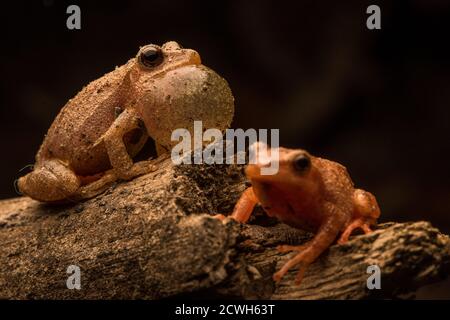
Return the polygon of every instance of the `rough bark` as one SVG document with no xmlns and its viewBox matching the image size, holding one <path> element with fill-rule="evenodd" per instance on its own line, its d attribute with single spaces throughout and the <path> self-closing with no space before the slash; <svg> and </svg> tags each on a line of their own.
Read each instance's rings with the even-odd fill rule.
<svg viewBox="0 0 450 320">
<path fill-rule="evenodd" d="M 105 193 L 88 201 L 60 206 L 45 205 L 24 197 L 0 201 L 0 298 L 17 299 L 66 299 L 129 298 L 152 299 L 170 297 L 225 297 L 279 299 L 359 299 L 376 297 L 389 298 L 412 292 L 418 287 L 444 278 L 450 269 L 450 240 L 427 222 L 397 223 L 383 223 L 373 234 L 354 236 L 347 245 L 334 245 L 309 268 L 302 284 L 296 287 L 293 280 L 296 273 L 295 268 L 278 284 L 274 284 L 270 276 L 292 255 L 277 253 L 276 246 L 283 243 L 300 244 L 312 236 L 268 218 L 258 209 L 248 226 L 232 222 L 223 224 L 209 215 L 216 213 L 228 213 L 247 184 L 239 166 L 221 165 L 189 165 L 173 166 L 169 160 L 163 160 L 158 171 L 130 181 L 115 184 Z M 69 290 L 66 285 L 68 265 L 78 265 L 81 269 L 81 290 Z M 368 276 L 367 267 L 374 264 L 381 268 L 381 290 L 368 290 L 366 284 Z"/>
</svg>

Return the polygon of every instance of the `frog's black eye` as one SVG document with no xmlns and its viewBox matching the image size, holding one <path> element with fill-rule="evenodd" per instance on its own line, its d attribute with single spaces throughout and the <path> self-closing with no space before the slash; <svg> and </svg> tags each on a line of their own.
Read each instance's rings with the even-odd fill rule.
<svg viewBox="0 0 450 320">
<path fill-rule="evenodd" d="M 141 52 L 140 56 L 140 60 L 142 64 L 148 67 L 154 67 L 162 63 L 163 59 L 163 54 L 161 49 L 157 47 L 148 47 Z"/>
<path fill-rule="evenodd" d="M 310 157 L 306 154 L 302 153 L 295 158 L 294 159 L 293 163 L 294 169 L 298 172 L 302 173 L 309 169 L 309 168 L 311 165 L 311 161 Z"/>
</svg>

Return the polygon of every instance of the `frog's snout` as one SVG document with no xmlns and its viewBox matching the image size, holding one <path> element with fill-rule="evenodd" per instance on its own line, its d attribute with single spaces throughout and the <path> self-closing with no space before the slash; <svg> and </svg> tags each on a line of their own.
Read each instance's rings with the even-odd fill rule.
<svg viewBox="0 0 450 320">
<path fill-rule="evenodd" d="M 164 51 L 169 52 L 174 52 L 178 55 L 182 54 L 180 55 L 185 58 L 183 58 L 185 66 L 186 65 L 199 65 L 201 64 L 201 60 L 200 56 L 198 52 L 192 49 L 185 49 L 175 41 L 169 41 L 165 43 L 161 47 Z"/>
<path fill-rule="evenodd" d="M 182 49 L 186 51 L 187 59 L 187 64 L 190 65 L 200 65 L 201 63 L 201 59 L 199 54 L 195 50 L 189 49 Z"/>
<path fill-rule="evenodd" d="M 244 171 L 245 175 L 250 179 L 256 178 L 260 176 L 260 167 L 256 164 L 249 164 L 245 167 Z"/>
<path fill-rule="evenodd" d="M 270 148 L 267 144 L 261 141 L 256 141 L 250 146 L 249 151 L 250 156 L 249 160 L 249 164 L 246 166 L 245 171 L 246 176 L 251 179 L 254 178 L 260 178 L 263 173 L 262 172 L 263 168 L 268 168 L 272 167 L 274 163 L 278 163 L 279 159 L 278 150 Z"/>
<path fill-rule="evenodd" d="M 277 159 L 272 159 L 272 151 L 270 147 L 265 143 L 261 141 L 256 141 L 250 146 L 249 150 L 250 156 L 250 163 L 258 166 L 261 167 L 265 166 L 269 166 L 272 160 L 279 160 Z"/>
</svg>

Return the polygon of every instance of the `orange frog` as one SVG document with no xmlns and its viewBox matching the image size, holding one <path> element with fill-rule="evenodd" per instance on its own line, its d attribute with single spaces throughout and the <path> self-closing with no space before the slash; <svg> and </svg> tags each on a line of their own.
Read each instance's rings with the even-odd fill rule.
<svg viewBox="0 0 450 320">
<path fill-rule="evenodd" d="M 295 265 L 299 265 L 299 271 L 295 283 L 300 283 L 309 264 L 313 263 L 335 240 L 340 233 L 339 244 L 346 243 L 353 230 L 360 228 L 366 233 L 371 232 L 370 225 L 374 225 L 380 214 L 380 210 L 375 197 L 369 192 L 354 188 L 353 183 L 345 167 L 335 162 L 313 156 L 304 150 L 282 148 L 272 149 L 268 148 L 266 158 L 258 157 L 255 163 L 248 165 L 245 170 L 246 175 L 253 185 L 245 190 L 235 207 L 230 218 L 243 223 L 247 222 L 256 204 L 260 204 L 268 216 L 277 218 L 281 221 L 291 226 L 315 232 L 314 238 L 305 244 L 298 246 L 284 245 L 277 247 L 280 252 L 298 251 L 297 255 L 285 263 L 281 269 L 273 275 L 273 280 L 278 281 Z M 262 175 L 261 168 L 273 166 L 273 161 L 278 161 L 278 173 L 271 175 Z M 259 141 L 251 148 L 262 149 L 267 147 Z M 220 219 L 224 219 L 224 215 L 216 215 Z"/>
</svg>

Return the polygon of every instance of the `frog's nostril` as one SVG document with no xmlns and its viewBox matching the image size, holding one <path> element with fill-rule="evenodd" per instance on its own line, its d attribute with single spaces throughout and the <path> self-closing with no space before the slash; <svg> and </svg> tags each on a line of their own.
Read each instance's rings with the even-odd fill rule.
<svg viewBox="0 0 450 320">
<path fill-rule="evenodd" d="M 164 44 L 163 44 L 162 48 L 165 50 L 173 50 L 182 49 L 182 46 L 177 43 L 178 42 L 173 41 L 169 41 Z"/>
</svg>

